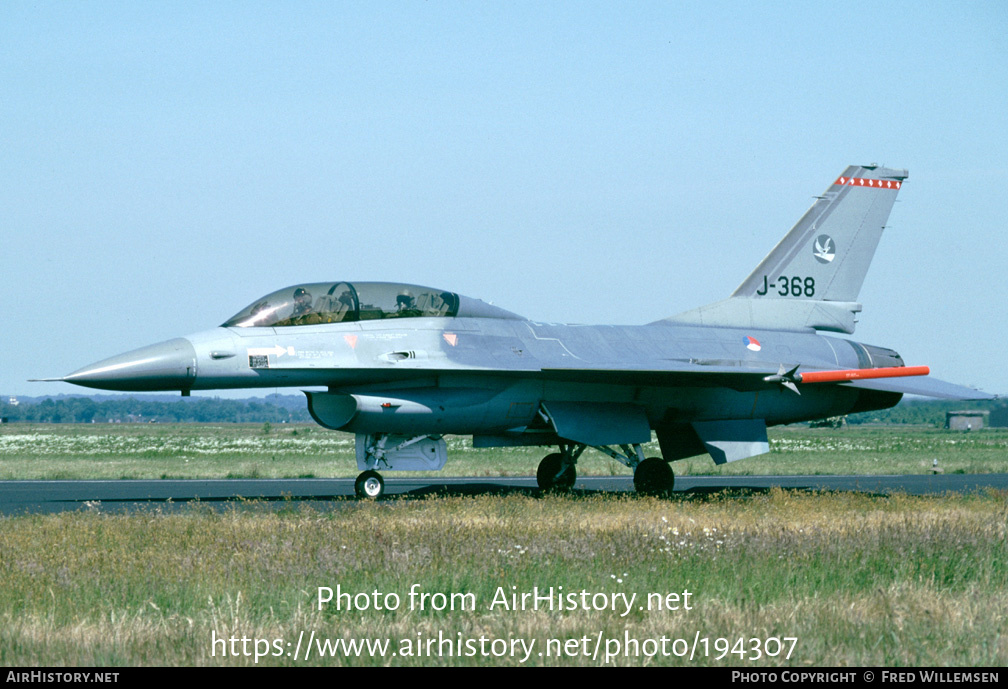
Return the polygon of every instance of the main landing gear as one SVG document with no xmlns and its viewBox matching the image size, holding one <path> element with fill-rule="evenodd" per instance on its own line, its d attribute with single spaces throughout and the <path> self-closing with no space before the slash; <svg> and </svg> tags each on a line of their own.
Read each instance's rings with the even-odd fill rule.
<svg viewBox="0 0 1008 689">
<path fill-rule="evenodd" d="M 645 458 L 640 444 L 620 446 L 619 450 L 606 446 L 591 446 L 634 470 L 634 489 L 642 495 L 665 497 L 672 493 L 674 485 L 674 473 L 668 462 L 659 457 Z M 588 446 L 583 444 L 561 444 L 559 453 L 548 454 L 540 463 L 537 472 L 537 482 L 541 491 L 566 491 L 572 488 L 576 479 L 576 461 Z"/>
<path fill-rule="evenodd" d="M 672 493 L 674 484 L 674 474 L 669 464 L 661 458 L 651 457 L 638 464 L 634 471 L 634 484 L 636 492 L 645 495 L 657 497 L 667 497 Z"/>
<path fill-rule="evenodd" d="M 576 461 L 587 446 L 582 444 L 560 444 L 560 453 L 553 453 L 547 456 L 540 462 L 537 472 L 537 482 L 541 491 L 556 491 L 565 492 L 573 488 L 576 478 Z"/>
</svg>

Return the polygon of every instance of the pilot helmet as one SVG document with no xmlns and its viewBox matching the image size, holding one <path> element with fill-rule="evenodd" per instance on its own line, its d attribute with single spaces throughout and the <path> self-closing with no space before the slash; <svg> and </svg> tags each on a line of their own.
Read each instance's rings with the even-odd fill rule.
<svg viewBox="0 0 1008 689">
<path fill-rule="evenodd" d="M 396 300 L 397 306 L 402 307 L 409 307 L 413 305 L 414 297 L 410 290 L 402 289 L 399 293 Z"/>
</svg>

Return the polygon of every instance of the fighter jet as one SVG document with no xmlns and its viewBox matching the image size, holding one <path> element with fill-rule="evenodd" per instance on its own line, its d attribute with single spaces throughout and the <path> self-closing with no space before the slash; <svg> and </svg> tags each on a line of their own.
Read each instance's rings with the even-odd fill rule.
<svg viewBox="0 0 1008 689">
<path fill-rule="evenodd" d="M 377 499 L 384 491 L 383 471 L 440 470 L 448 459 L 444 435 L 471 435 L 476 448 L 531 445 L 557 448 L 538 465 L 537 480 L 542 490 L 572 488 L 578 459 L 590 447 L 630 467 L 638 492 L 661 495 L 673 490 L 672 461 L 708 453 L 718 465 L 769 452 L 766 427 L 892 407 L 906 394 L 955 399 L 989 399 L 991 395 L 928 377 L 927 366 L 907 366 L 896 351 L 842 337 L 854 333 L 861 286 L 907 171 L 873 166 L 848 166 L 728 299 L 645 325 L 563 325 L 533 321 L 493 305 L 446 290 L 409 284 L 339 281 L 293 285 L 258 298 L 218 327 L 101 360 L 57 380 L 105 390 L 148 391 L 304 387 L 311 416 L 324 428 L 355 433 L 359 496 Z M 642 448 L 655 432 L 662 457 L 645 457 Z"/>
</svg>

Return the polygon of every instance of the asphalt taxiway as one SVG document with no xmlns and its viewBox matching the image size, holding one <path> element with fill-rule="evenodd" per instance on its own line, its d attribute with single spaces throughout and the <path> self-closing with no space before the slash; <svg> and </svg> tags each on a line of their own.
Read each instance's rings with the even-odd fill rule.
<svg viewBox="0 0 1008 689">
<path fill-rule="evenodd" d="M 174 510 L 186 505 L 229 506 L 255 505 L 276 506 L 305 504 L 323 508 L 338 508 L 355 502 L 354 479 L 263 479 L 181 480 L 162 479 L 158 480 L 0 480 L 0 515 L 10 515 L 85 510 L 122 512 L 152 507 Z M 707 494 L 727 491 L 734 494 L 762 493 L 774 487 L 807 491 L 849 491 L 876 494 L 903 493 L 913 495 L 961 494 L 985 490 L 1008 490 L 1008 474 L 800 476 L 676 476 L 675 491 L 681 494 Z M 385 499 L 406 499 L 431 495 L 540 494 L 534 478 L 387 478 Z M 633 493 L 632 476 L 579 477 L 572 493 L 581 495 Z"/>
</svg>

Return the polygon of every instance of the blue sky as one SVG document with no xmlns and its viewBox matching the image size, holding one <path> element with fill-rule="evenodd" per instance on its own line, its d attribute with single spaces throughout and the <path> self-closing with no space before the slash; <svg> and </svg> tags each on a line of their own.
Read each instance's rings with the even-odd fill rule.
<svg viewBox="0 0 1008 689">
<path fill-rule="evenodd" d="M 875 162 L 911 170 L 860 296 L 864 308 L 855 340 L 896 348 L 910 364 L 929 364 L 937 377 L 1008 394 L 1006 281 L 1008 213 L 1008 6 L 1003 3 L 558 3 L 11 3 L 0 3 L 0 214 L 1 394 L 37 395 L 81 392 L 67 384 L 26 383 L 27 378 L 60 375 L 119 352 L 215 326 L 262 294 L 298 282 L 345 279 L 413 282 L 455 290 L 539 320 L 590 323 L 645 323 L 728 296 L 847 164 Z"/>
</svg>

